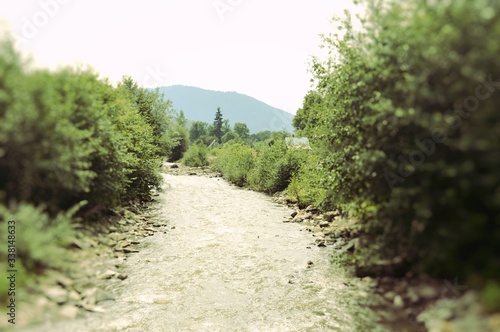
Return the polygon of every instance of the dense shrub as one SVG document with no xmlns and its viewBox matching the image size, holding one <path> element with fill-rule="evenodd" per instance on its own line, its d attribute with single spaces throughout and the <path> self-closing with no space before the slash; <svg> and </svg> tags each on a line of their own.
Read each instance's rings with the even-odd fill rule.
<svg viewBox="0 0 500 332">
<path fill-rule="evenodd" d="M 4 272 L 11 269 L 17 270 L 16 285 L 22 288 L 30 278 L 47 268 L 66 270 L 69 266 L 68 246 L 75 233 L 71 219 L 78 206 L 67 212 L 51 217 L 44 211 L 44 207 L 35 207 L 29 204 L 24 203 L 17 205 L 13 204 L 8 207 L 0 204 L 0 235 L 6 248 L 0 252 L 0 266 Z M 8 266 L 7 240 L 9 235 L 14 236 L 11 241 L 15 248 L 15 264 L 14 268 Z M 6 298 L 9 288 L 9 278 L 0 278 L 0 299 Z M 9 233 L 8 224 L 10 220 L 15 221 L 15 233 Z"/>
<path fill-rule="evenodd" d="M 254 165 L 255 151 L 250 146 L 239 143 L 229 144 L 225 145 L 216 152 L 216 158 L 213 165 L 214 169 L 221 172 L 223 174 L 224 178 L 241 187 L 247 183 L 248 174 Z"/>
<path fill-rule="evenodd" d="M 119 89 L 124 92 L 128 99 L 135 104 L 139 113 L 146 121 L 153 131 L 154 143 L 158 148 L 157 153 L 162 156 L 171 156 L 173 149 L 175 149 L 179 143 L 178 137 L 174 133 L 178 132 L 173 128 L 178 124 L 173 120 L 177 115 L 170 101 L 164 99 L 163 94 L 159 92 L 159 89 L 152 90 L 148 89 L 140 88 L 136 82 L 130 77 L 124 77 L 119 85 Z"/>
<path fill-rule="evenodd" d="M 343 36 L 325 36 L 325 45 L 337 56 L 324 61 L 316 60 L 313 65 L 317 86 L 308 96 L 294 123 L 318 148 L 319 159 L 314 169 L 321 178 L 321 188 L 327 192 L 322 203 L 335 206 L 362 219 L 370 240 L 366 242 L 364 261 L 400 257 L 407 263 L 438 275 L 453 277 L 474 276 L 475 280 L 497 276 L 500 270 L 500 233 L 499 229 L 500 201 L 500 115 L 499 111 L 500 44 L 494 42 L 500 35 L 500 3 L 484 1 L 411 1 L 401 2 L 389 1 L 364 1 L 367 9 L 361 31 L 355 32 L 349 20 L 343 21 Z"/>
<path fill-rule="evenodd" d="M 268 141 L 256 146 L 257 154 L 255 164 L 248 177 L 249 184 L 255 189 L 269 193 L 273 193 L 284 190 L 289 185 L 292 175 L 299 170 L 302 158 L 301 153 L 305 156 L 305 151 L 293 150 L 289 150 L 286 145 L 283 139 Z"/>
<path fill-rule="evenodd" d="M 172 145 L 171 150 L 169 157 L 169 161 L 176 161 L 181 159 L 186 151 L 188 150 L 189 146 L 189 134 L 187 129 L 183 126 L 179 125 L 175 125 L 170 129 L 168 136 L 170 141 Z"/>
<path fill-rule="evenodd" d="M 304 208 L 310 205 L 321 207 L 326 210 L 334 206 L 325 206 L 325 202 L 328 202 L 326 195 L 327 190 L 323 186 L 324 177 L 318 168 L 319 166 L 319 156 L 312 151 L 307 153 L 307 158 L 300 164 L 300 168 L 294 173 L 286 190 L 287 195 L 289 200 L 297 203 L 300 207 Z"/>
<path fill-rule="evenodd" d="M 66 250 L 75 234 L 74 227 L 71 223 L 71 219 L 79 207 L 77 206 L 67 212 L 61 213 L 51 218 L 45 211 L 43 206 L 35 207 L 29 204 L 24 203 L 20 204 L 14 204 L 8 207 L 0 205 L 0 223 L 4 223 L 10 220 L 16 221 L 16 230 L 15 237 L 17 264 L 21 264 L 26 272 L 36 272 L 47 267 L 51 267 L 60 269 L 66 267 L 65 261 L 67 254 Z M 3 224 L 0 230 L 1 237 L 7 240 L 7 227 Z"/>
<path fill-rule="evenodd" d="M 45 206 L 51 214 L 64 210 L 83 200 L 87 200 L 90 206 L 112 207 L 130 199 L 142 199 L 148 196 L 151 187 L 160 185 L 159 169 L 160 163 L 159 147 L 155 129 L 128 90 L 122 86 L 114 88 L 91 72 L 66 69 L 53 73 L 41 70 L 25 72 L 19 56 L 13 50 L 10 44 L 4 42 L 0 48 L 0 133 L 0 197 L 3 202 L 11 201 L 26 202 Z"/>
<path fill-rule="evenodd" d="M 206 145 L 200 142 L 201 143 L 191 145 L 184 155 L 183 159 L 181 161 L 184 165 L 192 167 L 199 167 L 208 166 L 209 163 L 208 160 L 209 149 Z"/>
</svg>

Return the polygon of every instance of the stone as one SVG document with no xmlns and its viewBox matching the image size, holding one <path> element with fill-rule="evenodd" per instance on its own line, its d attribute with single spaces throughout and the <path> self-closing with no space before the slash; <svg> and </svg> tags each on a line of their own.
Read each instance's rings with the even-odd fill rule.
<svg viewBox="0 0 500 332">
<path fill-rule="evenodd" d="M 71 243 L 69 244 L 70 248 L 79 249 L 84 249 L 88 248 L 88 244 L 78 239 L 75 238 L 69 242 Z"/>
<path fill-rule="evenodd" d="M 330 226 L 328 225 L 330 224 L 326 221 L 321 221 L 319 224 L 320 227 L 323 228 Z"/>
<path fill-rule="evenodd" d="M 126 253 L 139 253 L 140 251 L 135 249 L 125 248 L 123 248 L 123 252 Z M 154 235 L 153 233 L 152 235 Z"/>
<path fill-rule="evenodd" d="M 43 292 L 44 294 L 49 300 L 58 304 L 63 304 L 67 302 L 68 300 L 68 292 L 64 289 L 58 286 L 47 287 Z"/>
<path fill-rule="evenodd" d="M 418 295 L 420 297 L 427 300 L 434 299 L 439 297 L 439 292 L 434 287 L 427 285 L 421 285 L 423 286 L 419 286 L 416 290 L 416 292 Z"/>
<path fill-rule="evenodd" d="M 318 221 L 316 222 L 321 222 L 323 219 L 323 215 L 317 215 L 313 217 L 313 220 Z"/>
<path fill-rule="evenodd" d="M 90 238 L 86 238 L 85 240 L 87 244 L 91 247 L 94 247 L 95 248 L 99 246 L 98 242 Z"/>
<path fill-rule="evenodd" d="M 384 294 L 384 298 L 389 301 L 392 302 L 394 302 L 394 300 L 397 295 L 396 293 L 392 291 L 388 291 L 388 292 Z"/>
<path fill-rule="evenodd" d="M 67 289 L 72 287 L 74 285 L 74 281 L 71 279 L 63 275 L 57 275 L 55 279 L 58 285 L 59 285 Z"/>
<path fill-rule="evenodd" d="M 121 248 L 125 248 L 131 245 L 131 242 L 127 241 L 119 241 L 117 244 L 117 246 Z"/>
<path fill-rule="evenodd" d="M 96 276 L 96 278 L 102 280 L 106 279 L 110 279 L 115 276 L 117 275 L 117 273 L 116 271 L 108 270 Z"/>
<path fill-rule="evenodd" d="M 338 216 L 338 214 L 334 211 L 330 211 L 323 214 L 323 218 L 324 220 L 329 222 L 333 222 L 336 216 Z"/>
<path fill-rule="evenodd" d="M 75 319 L 77 316 L 79 312 L 79 309 L 76 307 L 72 305 L 64 305 L 59 311 L 59 315 L 61 318 L 68 319 Z"/>
<path fill-rule="evenodd" d="M 396 295 L 393 300 L 393 303 L 396 308 L 403 308 L 404 306 L 404 302 L 401 296 L 400 295 Z"/>
<path fill-rule="evenodd" d="M 311 205 L 307 206 L 305 210 L 306 212 L 310 212 L 313 213 L 318 212 L 318 209 L 313 206 L 314 205 Z"/>
<path fill-rule="evenodd" d="M 124 280 L 128 278 L 128 275 L 124 273 L 119 273 L 118 275 L 117 273 L 117 278 L 120 280 Z"/>
<path fill-rule="evenodd" d="M 295 211 L 291 213 L 291 217 L 294 218 L 296 215 L 297 217 L 298 212 L 296 211 Z"/>
<path fill-rule="evenodd" d="M 74 290 L 71 290 L 68 294 L 68 299 L 73 302 L 77 302 L 81 300 L 81 297 L 79 293 Z"/>
<path fill-rule="evenodd" d="M 325 227 L 323 230 L 324 235 L 326 236 L 330 236 L 334 234 L 334 230 L 330 227 Z"/>
<path fill-rule="evenodd" d="M 321 240 L 317 242 L 317 246 L 320 247 L 326 247 L 326 244 L 324 240 Z"/>
<path fill-rule="evenodd" d="M 117 242 L 123 240 L 124 240 L 128 237 L 127 236 L 126 234 L 116 233 L 116 232 L 114 233 L 110 233 L 108 236 L 108 237 Z"/>
</svg>

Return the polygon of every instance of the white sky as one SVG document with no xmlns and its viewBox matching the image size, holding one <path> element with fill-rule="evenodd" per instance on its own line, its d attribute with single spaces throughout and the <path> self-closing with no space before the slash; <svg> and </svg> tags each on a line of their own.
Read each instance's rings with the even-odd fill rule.
<svg viewBox="0 0 500 332">
<path fill-rule="evenodd" d="M 310 87 L 309 61 L 312 55 L 320 54 L 320 41 L 319 34 L 331 31 L 330 17 L 342 14 L 344 8 L 353 7 L 350 0 L 143 0 L 28 0 L 16 1 L 12 0 L 0 2 L 0 17 L 21 40 L 20 45 L 24 51 L 33 55 L 37 65 L 53 68 L 68 64 L 88 64 L 113 82 L 120 80 L 123 75 L 130 75 L 143 86 L 164 86 L 180 84 L 222 91 L 235 91 L 249 95 L 293 114 L 301 106 L 303 98 Z"/>
</svg>

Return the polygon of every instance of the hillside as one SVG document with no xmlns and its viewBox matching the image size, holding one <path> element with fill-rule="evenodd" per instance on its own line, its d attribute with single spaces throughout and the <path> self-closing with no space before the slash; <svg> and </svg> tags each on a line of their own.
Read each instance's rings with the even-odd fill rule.
<svg viewBox="0 0 500 332">
<path fill-rule="evenodd" d="M 293 129 L 292 124 L 293 115 L 281 110 L 268 105 L 252 97 L 235 92 L 226 92 L 207 90 L 189 86 L 176 85 L 168 87 L 161 87 L 160 90 L 165 96 L 165 98 L 171 100 L 175 109 L 184 111 L 186 118 L 195 121 L 213 122 L 215 112 L 217 107 L 221 107 L 224 118 L 229 120 L 231 124 L 238 122 L 246 123 L 252 133 L 266 130 L 277 131 L 284 129 L 292 133 Z"/>
</svg>

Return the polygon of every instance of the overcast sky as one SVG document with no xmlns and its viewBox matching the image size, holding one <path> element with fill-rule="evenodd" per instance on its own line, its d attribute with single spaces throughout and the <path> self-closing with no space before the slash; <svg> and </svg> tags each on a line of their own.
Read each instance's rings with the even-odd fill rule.
<svg viewBox="0 0 500 332">
<path fill-rule="evenodd" d="M 235 91 L 249 95 L 293 114 L 301 105 L 303 97 L 310 87 L 308 67 L 311 56 L 320 53 L 320 41 L 319 34 L 331 31 L 330 18 L 352 5 L 350 0 L 338 1 L 330 0 L 145 0 L 24 0 L 20 1 L 1 1 L 0 6 L 0 17 L 18 37 L 20 47 L 33 55 L 37 65 L 51 68 L 68 64 L 87 64 L 115 83 L 124 75 L 131 76 L 142 85 L 147 87 L 180 84 L 222 91 Z"/>
</svg>

